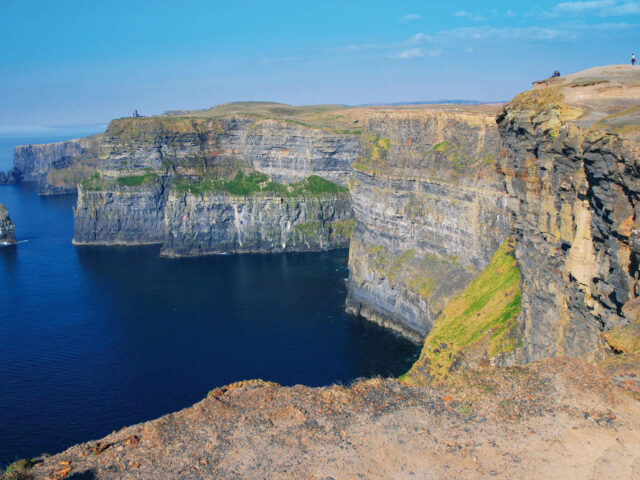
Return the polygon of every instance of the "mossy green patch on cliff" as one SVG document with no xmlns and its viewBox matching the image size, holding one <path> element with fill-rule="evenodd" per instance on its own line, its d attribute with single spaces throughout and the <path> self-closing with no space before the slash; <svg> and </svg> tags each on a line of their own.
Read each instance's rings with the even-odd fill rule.
<svg viewBox="0 0 640 480">
<path fill-rule="evenodd" d="M 156 173 L 148 172 L 142 175 L 138 175 L 122 176 L 117 178 L 117 183 L 122 186 L 139 186 L 150 183 L 156 181 L 159 177 Z"/>
<path fill-rule="evenodd" d="M 489 264 L 471 283 L 463 292 L 451 301 L 436 320 L 433 328 L 426 339 L 420 358 L 402 379 L 409 383 L 423 383 L 429 378 L 440 378 L 446 376 L 470 350 L 475 349 L 474 355 L 485 356 L 489 359 L 516 349 L 518 341 L 516 334 L 516 318 L 521 309 L 520 274 L 515 258 L 511 255 L 509 243 L 505 241 L 494 254 Z"/>
<path fill-rule="evenodd" d="M 391 145 L 390 139 L 377 136 L 369 132 L 364 132 L 361 136 L 362 155 L 351 165 L 356 170 L 364 171 L 379 172 L 386 163 Z"/>
<path fill-rule="evenodd" d="M 239 170 L 233 179 L 223 179 L 215 177 L 205 178 L 197 182 L 181 181 L 176 185 L 176 190 L 183 193 L 202 194 L 209 192 L 223 192 L 239 196 L 262 195 L 268 194 L 286 197 L 294 197 L 308 195 L 343 194 L 348 192 L 347 188 L 343 187 L 318 176 L 311 176 L 299 182 L 288 184 L 278 183 L 270 180 L 268 176 L 260 172 L 252 172 L 248 175 Z"/>
<path fill-rule="evenodd" d="M 102 178 L 100 174 L 96 172 L 83 180 L 81 183 L 84 189 L 90 191 L 96 191 L 104 189 L 108 183 L 105 179 Z"/>
<path fill-rule="evenodd" d="M 308 222 L 303 222 L 295 225 L 294 229 L 300 232 L 303 236 L 308 237 L 313 237 L 317 236 L 319 232 L 323 229 L 323 224 L 318 221 L 310 221 Z"/>
<path fill-rule="evenodd" d="M 25 459 L 21 459 L 14 462 L 7 467 L 4 473 L 0 478 L 7 480 L 26 480 L 31 479 L 34 477 L 29 473 L 35 463 L 30 460 Z"/>
<path fill-rule="evenodd" d="M 349 238 L 352 236 L 355 226 L 355 219 L 347 219 L 345 220 L 340 220 L 334 221 L 330 223 L 331 233 L 331 237 L 342 238 Z"/>
<path fill-rule="evenodd" d="M 443 141 L 438 143 L 433 146 L 433 150 L 436 151 L 440 152 L 444 152 L 446 151 L 448 147 L 448 143 L 447 141 Z"/>
<path fill-rule="evenodd" d="M 634 353 L 640 351 L 640 319 L 638 319 L 633 322 L 626 325 L 615 327 L 604 334 L 607 343 L 616 351 L 622 353 Z"/>
</svg>

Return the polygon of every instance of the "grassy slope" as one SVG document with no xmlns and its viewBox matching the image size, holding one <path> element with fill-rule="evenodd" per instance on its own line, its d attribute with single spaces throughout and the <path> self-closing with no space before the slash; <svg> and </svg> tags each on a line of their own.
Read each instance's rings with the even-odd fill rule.
<svg viewBox="0 0 640 480">
<path fill-rule="evenodd" d="M 427 377 L 443 377 L 455 367 L 455 362 L 463 356 L 470 348 L 480 346 L 489 358 L 515 350 L 518 341 L 515 333 L 516 317 L 520 311 L 520 274 L 515 260 L 510 254 L 510 245 L 506 242 L 500 246 L 483 272 L 457 297 L 450 302 L 436 321 L 434 327 L 428 336 L 419 359 L 409 372 L 400 378 L 409 383 L 422 383 Z"/>
<path fill-rule="evenodd" d="M 299 182 L 290 184 L 283 184 L 270 181 L 268 176 L 259 172 L 255 172 L 245 175 L 242 171 L 238 171 L 235 177 L 230 180 L 212 177 L 204 179 L 196 183 L 182 182 L 175 187 L 177 191 L 186 193 L 201 194 L 208 192 L 223 192 L 243 196 L 261 194 L 271 194 L 286 197 L 295 197 L 305 195 L 313 195 L 346 193 L 347 189 L 329 181 L 317 176 L 311 176 Z"/>
</svg>

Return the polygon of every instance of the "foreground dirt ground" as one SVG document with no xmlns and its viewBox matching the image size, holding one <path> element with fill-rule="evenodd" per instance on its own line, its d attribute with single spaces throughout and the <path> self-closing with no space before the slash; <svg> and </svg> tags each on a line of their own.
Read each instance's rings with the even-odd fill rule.
<svg viewBox="0 0 640 480">
<path fill-rule="evenodd" d="M 149 422 L 122 429 L 101 440 L 78 445 L 57 455 L 39 460 L 29 474 L 40 479 L 337 479 L 470 479 L 481 478 L 514 479 L 556 478 L 577 479 L 640 479 L 640 403 L 637 394 L 617 387 L 600 370 L 581 362 L 558 359 L 517 367 L 468 373 L 440 387 L 410 387 L 392 379 L 370 379 L 345 387 L 310 388 L 301 386 L 287 388 L 260 381 L 242 382 L 215 390 L 207 398 L 189 408 Z"/>
</svg>

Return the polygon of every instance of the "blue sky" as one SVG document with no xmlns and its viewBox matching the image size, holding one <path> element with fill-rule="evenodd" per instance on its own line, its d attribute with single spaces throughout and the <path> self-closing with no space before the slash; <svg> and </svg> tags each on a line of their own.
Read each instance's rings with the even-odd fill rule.
<svg viewBox="0 0 640 480">
<path fill-rule="evenodd" d="M 328 103 L 352 104 L 445 99 L 507 100 L 557 68 L 564 74 L 597 65 L 628 62 L 631 52 L 640 53 L 640 0 L 596 0 L 569 2 L 461 1 L 302 1 L 126 0 L 0 0 L 0 132 L 43 126 L 101 123 L 127 114 L 134 108 L 147 115 L 171 109 L 200 108 L 235 100 L 269 100 L 295 104 Z"/>
</svg>

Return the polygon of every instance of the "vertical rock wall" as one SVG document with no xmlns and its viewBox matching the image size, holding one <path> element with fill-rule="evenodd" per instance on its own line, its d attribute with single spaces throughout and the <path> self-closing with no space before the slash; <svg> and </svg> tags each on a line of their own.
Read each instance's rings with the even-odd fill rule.
<svg viewBox="0 0 640 480">
<path fill-rule="evenodd" d="M 349 290 L 347 302 L 348 310 L 398 330 L 418 341 L 424 338 L 449 299 L 461 291 L 486 264 L 507 234 L 509 223 L 504 185 L 497 169 L 498 160 L 503 153 L 493 115 L 477 112 L 463 113 L 428 111 L 376 115 L 369 119 L 362 134 L 362 154 L 353 162 L 354 173 L 350 183 L 356 225 L 351 245 Z"/>
</svg>

